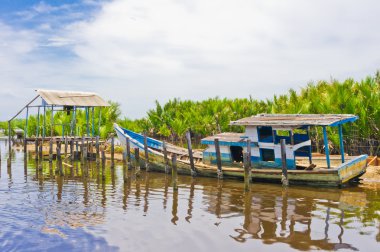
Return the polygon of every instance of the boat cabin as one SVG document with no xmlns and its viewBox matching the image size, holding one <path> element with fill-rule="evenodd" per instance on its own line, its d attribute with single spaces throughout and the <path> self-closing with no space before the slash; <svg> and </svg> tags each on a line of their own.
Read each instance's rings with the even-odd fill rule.
<svg viewBox="0 0 380 252">
<path fill-rule="evenodd" d="M 312 163 L 312 152 L 310 136 L 310 126 L 322 127 L 325 147 L 327 168 L 330 168 L 330 162 L 327 131 L 325 127 L 338 127 L 339 131 L 341 160 L 344 164 L 344 151 L 342 131 L 342 125 L 346 123 L 355 121 L 359 118 L 355 115 L 339 114 L 260 114 L 255 116 L 244 118 L 236 121 L 232 121 L 229 125 L 245 126 L 245 133 L 222 133 L 202 139 L 201 143 L 209 146 L 203 151 L 203 162 L 207 164 L 216 164 L 216 158 L 215 139 L 219 140 L 220 153 L 222 164 L 230 165 L 235 163 L 239 163 L 243 161 L 243 152 L 247 152 L 247 140 L 250 139 L 251 151 L 251 162 L 253 167 L 262 168 L 282 168 L 280 139 L 285 139 L 286 145 L 286 161 L 288 169 L 297 169 L 296 157 L 307 157 L 311 165 Z"/>
</svg>

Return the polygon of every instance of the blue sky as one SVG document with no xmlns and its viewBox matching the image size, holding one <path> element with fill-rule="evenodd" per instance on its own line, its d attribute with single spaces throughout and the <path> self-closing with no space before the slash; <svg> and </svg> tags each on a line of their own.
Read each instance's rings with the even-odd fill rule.
<svg viewBox="0 0 380 252">
<path fill-rule="evenodd" d="M 299 89 L 311 81 L 334 78 L 341 80 L 350 77 L 358 79 L 375 73 L 380 67 L 380 35 L 378 31 L 380 2 L 375 0 L 289 0 L 285 1 L 267 0 L 111 0 L 46 1 L 26 0 L 1 0 L 0 10 L 0 120 L 5 120 L 18 111 L 34 94 L 35 88 L 94 91 L 106 98 L 121 103 L 123 115 L 133 118 L 143 117 L 149 108 L 153 107 L 155 99 L 163 102 L 175 97 L 183 99 L 204 99 L 215 96 L 235 98 L 251 96 L 260 100 L 285 92 L 290 88 Z"/>
</svg>

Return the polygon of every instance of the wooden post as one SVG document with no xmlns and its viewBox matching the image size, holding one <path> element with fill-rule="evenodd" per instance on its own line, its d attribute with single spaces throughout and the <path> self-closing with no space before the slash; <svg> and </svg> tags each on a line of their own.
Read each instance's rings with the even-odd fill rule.
<svg viewBox="0 0 380 252">
<path fill-rule="evenodd" d="M 87 146 L 84 146 L 83 149 L 84 163 L 87 163 L 88 155 L 88 150 Z"/>
<path fill-rule="evenodd" d="M 68 150 L 68 140 L 67 135 L 64 140 L 65 144 L 65 158 L 67 156 Z"/>
<path fill-rule="evenodd" d="M 140 174 L 140 163 L 139 152 L 139 148 L 137 147 L 134 148 L 135 160 L 135 172 L 136 176 L 139 176 Z"/>
<path fill-rule="evenodd" d="M 105 165 L 106 161 L 105 152 L 104 150 L 101 151 L 102 167 L 102 180 L 105 180 Z"/>
<path fill-rule="evenodd" d="M 128 166 L 129 168 L 132 164 L 131 159 L 130 144 L 130 141 L 128 137 L 126 140 L 126 144 L 127 158 Z"/>
<path fill-rule="evenodd" d="M 49 162 L 52 162 L 53 158 L 53 140 L 54 139 L 50 138 L 49 143 Z"/>
<path fill-rule="evenodd" d="M 190 131 L 187 131 L 186 133 L 186 137 L 188 150 L 190 165 L 191 170 L 191 174 L 192 176 L 196 176 L 196 172 L 194 164 L 193 154 L 192 150 L 191 139 Z"/>
<path fill-rule="evenodd" d="M 51 109 L 52 109 L 51 112 L 51 137 L 53 137 L 54 129 L 54 108 L 52 104 Z"/>
<path fill-rule="evenodd" d="M 325 151 L 326 157 L 327 167 L 330 168 L 330 162 L 329 149 L 328 140 L 326 126 L 323 126 L 323 133 L 324 139 Z"/>
<path fill-rule="evenodd" d="M 99 153 L 100 149 L 99 142 L 99 136 L 96 136 L 96 162 L 98 163 L 100 158 Z"/>
<path fill-rule="evenodd" d="M 282 168 L 282 183 L 284 186 L 288 186 L 288 175 L 287 171 L 286 154 L 286 141 L 285 139 L 281 139 L 280 141 L 281 145 L 281 150 Z"/>
<path fill-rule="evenodd" d="M 74 151 L 74 139 L 71 139 L 70 144 L 70 153 L 71 161 L 74 161 L 75 160 Z"/>
<path fill-rule="evenodd" d="M 57 144 L 56 155 L 57 153 L 57 162 L 59 174 L 61 176 L 63 176 L 62 163 L 61 155 L 61 151 L 60 146 L 59 148 Z"/>
<path fill-rule="evenodd" d="M 247 144 L 247 148 L 248 160 L 247 160 L 249 167 L 252 167 L 251 156 L 252 156 L 251 145 L 251 139 L 248 138 L 246 142 Z"/>
<path fill-rule="evenodd" d="M 167 154 L 166 142 L 163 141 L 163 150 L 165 165 L 165 173 L 169 173 L 169 160 Z"/>
<path fill-rule="evenodd" d="M 28 140 L 24 139 L 24 151 L 23 149 L 24 153 L 24 157 L 26 157 L 27 149 L 27 141 Z M 0 159 L 1 161 L 1 156 Z"/>
<path fill-rule="evenodd" d="M 173 190 L 178 190 L 177 183 L 177 156 L 174 152 L 172 155 L 172 180 Z"/>
<path fill-rule="evenodd" d="M 124 181 L 125 183 L 128 179 L 128 175 L 127 160 L 127 153 L 125 149 L 123 152 L 123 167 L 124 177 Z"/>
<path fill-rule="evenodd" d="M 41 141 L 39 141 L 39 158 L 42 162 L 43 158 L 43 142 Z"/>
<path fill-rule="evenodd" d="M 38 160 L 38 140 L 36 137 L 35 142 L 35 160 Z"/>
<path fill-rule="evenodd" d="M 81 149 L 81 161 L 83 164 L 84 160 L 84 144 L 85 140 L 83 135 L 82 137 L 80 149 Z"/>
<path fill-rule="evenodd" d="M 247 152 L 244 152 L 243 155 L 244 173 L 244 187 L 245 191 L 250 191 L 251 173 L 251 169 L 250 162 L 247 161 L 251 158 Z"/>
<path fill-rule="evenodd" d="M 11 153 L 12 146 L 11 145 L 11 130 L 12 132 L 11 125 L 11 121 L 8 121 L 8 140 L 9 146 L 8 144 L 9 149 L 9 153 Z"/>
<path fill-rule="evenodd" d="M 146 132 L 144 132 L 144 146 L 145 162 L 145 166 L 147 173 L 149 170 L 149 154 L 148 150 L 147 137 Z"/>
<path fill-rule="evenodd" d="M 216 138 L 214 140 L 216 154 L 217 164 L 217 177 L 220 179 L 224 178 L 223 177 L 222 166 L 222 162 L 220 149 L 219 140 L 220 139 Z"/>
<path fill-rule="evenodd" d="M 111 168 L 114 168 L 114 136 L 112 136 L 111 141 Z"/>
</svg>

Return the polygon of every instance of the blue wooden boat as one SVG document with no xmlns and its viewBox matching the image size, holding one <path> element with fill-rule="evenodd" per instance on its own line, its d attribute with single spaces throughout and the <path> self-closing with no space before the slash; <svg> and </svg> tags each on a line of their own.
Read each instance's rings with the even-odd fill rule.
<svg viewBox="0 0 380 252">
<path fill-rule="evenodd" d="M 285 138 L 286 146 L 286 160 L 289 183 L 294 184 L 322 185 L 331 186 L 340 186 L 356 179 L 365 173 L 367 165 L 367 155 L 362 155 L 355 157 L 345 156 L 344 151 L 342 128 L 343 124 L 353 122 L 359 118 L 355 115 L 339 114 L 261 114 L 231 122 L 230 125 L 245 127 L 245 133 L 222 133 L 202 139 L 202 144 L 208 146 L 202 151 L 194 151 L 195 165 L 198 174 L 202 176 L 217 176 L 215 138 L 219 141 L 224 177 L 238 178 L 243 177 L 243 153 L 247 151 L 247 143 L 250 143 L 251 151 L 252 179 L 273 182 L 280 182 L 282 177 L 281 169 L 282 165 L 280 140 Z M 154 161 L 154 170 L 163 171 L 165 166 L 162 153 L 163 147 L 163 141 L 147 137 L 148 149 Z M 325 156 L 321 158 L 312 155 L 310 132 L 310 127 L 321 127 L 325 145 Z M 129 139 L 132 146 L 144 150 L 144 138 L 141 134 L 122 128 L 115 124 L 114 128 L 122 144 L 126 145 L 126 139 Z M 179 172 L 190 174 L 189 158 L 187 149 L 166 143 L 168 153 L 176 153 L 179 158 Z M 338 127 L 341 156 L 330 156 L 328 140 L 327 127 Z"/>
</svg>

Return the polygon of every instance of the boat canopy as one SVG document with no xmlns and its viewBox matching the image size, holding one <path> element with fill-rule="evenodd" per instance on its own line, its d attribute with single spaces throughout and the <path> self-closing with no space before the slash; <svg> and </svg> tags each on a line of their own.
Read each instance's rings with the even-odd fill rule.
<svg viewBox="0 0 380 252">
<path fill-rule="evenodd" d="M 243 118 L 236 121 L 231 121 L 229 125 L 250 126 L 270 126 L 280 128 L 298 128 L 306 126 L 338 126 L 349 122 L 353 122 L 357 120 L 358 116 L 350 114 L 259 114 L 254 116 Z"/>
</svg>

